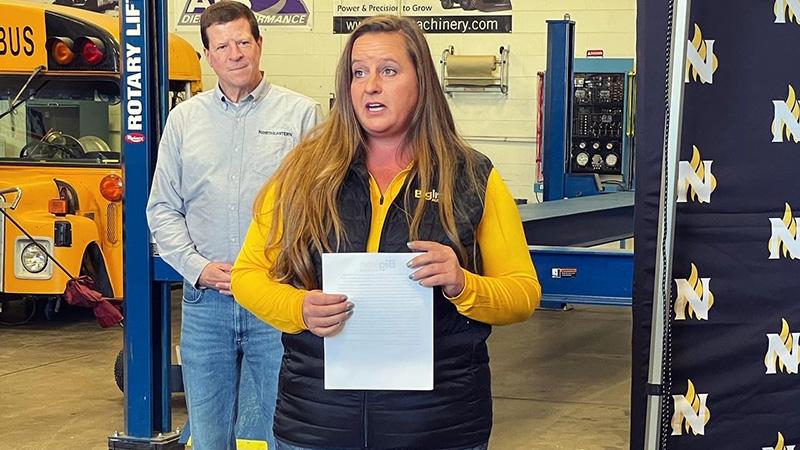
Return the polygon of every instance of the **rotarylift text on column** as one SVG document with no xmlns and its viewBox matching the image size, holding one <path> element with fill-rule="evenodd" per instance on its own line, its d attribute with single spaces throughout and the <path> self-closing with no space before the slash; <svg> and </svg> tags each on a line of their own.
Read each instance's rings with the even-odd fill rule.
<svg viewBox="0 0 800 450">
<path fill-rule="evenodd" d="M 125 141 L 132 144 L 139 144 L 145 142 L 145 137 L 143 133 L 142 116 L 143 111 L 142 94 L 142 75 L 141 60 L 142 49 L 140 45 L 134 45 L 142 39 L 135 39 L 133 44 L 130 39 L 125 39 L 124 59 L 127 90 L 127 101 L 126 105 L 127 119 L 127 133 L 125 137 Z M 125 37 L 136 37 L 141 38 L 141 11 L 128 0 L 125 3 L 125 10 L 124 31 Z"/>
</svg>

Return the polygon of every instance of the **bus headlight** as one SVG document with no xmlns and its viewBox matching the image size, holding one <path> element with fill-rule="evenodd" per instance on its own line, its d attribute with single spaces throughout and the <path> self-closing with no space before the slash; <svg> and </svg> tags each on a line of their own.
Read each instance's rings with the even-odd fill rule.
<svg viewBox="0 0 800 450">
<path fill-rule="evenodd" d="M 22 265 L 29 273 L 39 273 L 43 271 L 47 264 L 47 257 L 44 251 L 35 243 L 30 243 L 24 247 L 20 255 Z"/>
</svg>

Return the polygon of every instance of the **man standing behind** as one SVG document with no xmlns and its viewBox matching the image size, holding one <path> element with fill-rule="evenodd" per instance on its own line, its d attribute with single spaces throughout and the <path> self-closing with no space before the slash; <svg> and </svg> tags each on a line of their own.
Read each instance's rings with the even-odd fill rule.
<svg viewBox="0 0 800 450">
<path fill-rule="evenodd" d="M 181 103 L 170 113 L 160 144 L 152 189 L 147 208 L 148 222 L 162 258 L 184 277 L 181 340 L 181 359 L 194 450 L 236 449 L 234 432 L 242 357 L 251 369 L 268 427 L 269 448 L 273 448 L 272 423 L 282 351 L 280 332 L 258 319 L 235 302 L 230 291 L 230 271 L 249 226 L 255 197 L 282 159 L 318 121 L 319 107 L 313 100 L 281 87 L 269 84 L 260 69 L 262 42 L 255 17 L 250 9 L 237 1 L 218 1 L 204 11 L 200 21 L 205 56 L 218 78 L 217 87 Z"/>
</svg>

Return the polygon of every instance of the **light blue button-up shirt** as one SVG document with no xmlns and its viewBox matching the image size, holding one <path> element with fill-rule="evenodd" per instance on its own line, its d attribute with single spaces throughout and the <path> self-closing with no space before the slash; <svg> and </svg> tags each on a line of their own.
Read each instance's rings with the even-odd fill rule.
<svg viewBox="0 0 800 450">
<path fill-rule="evenodd" d="M 160 142 L 157 162 L 147 209 L 148 222 L 160 256 L 189 282 L 195 286 L 202 271 L 209 262 L 234 263 L 251 221 L 254 198 L 277 168 L 285 155 L 300 142 L 301 137 L 314 127 L 320 119 L 320 106 L 309 98 L 279 86 L 271 85 L 263 79 L 257 88 L 237 104 L 227 99 L 219 88 L 199 94 L 180 104 L 170 113 Z"/>
</svg>

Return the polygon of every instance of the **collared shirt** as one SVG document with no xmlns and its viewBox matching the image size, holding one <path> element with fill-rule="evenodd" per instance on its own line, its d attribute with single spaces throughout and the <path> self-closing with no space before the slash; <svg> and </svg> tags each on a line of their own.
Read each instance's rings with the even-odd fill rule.
<svg viewBox="0 0 800 450">
<path fill-rule="evenodd" d="M 320 119 L 320 106 L 309 98 L 279 86 L 271 85 L 263 78 L 255 90 L 238 103 L 230 102 L 219 88 L 199 94 L 180 104 L 170 113 L 159 145 L 158 158 L 147 208 L 148 222 L 160 256 L 189 282 L 196 285 L 202 271 L 209 262 L 234 263 L 252 218 L 253 203 L 258 193 L 279 165 L 283 158 Z"/>
</svg>

